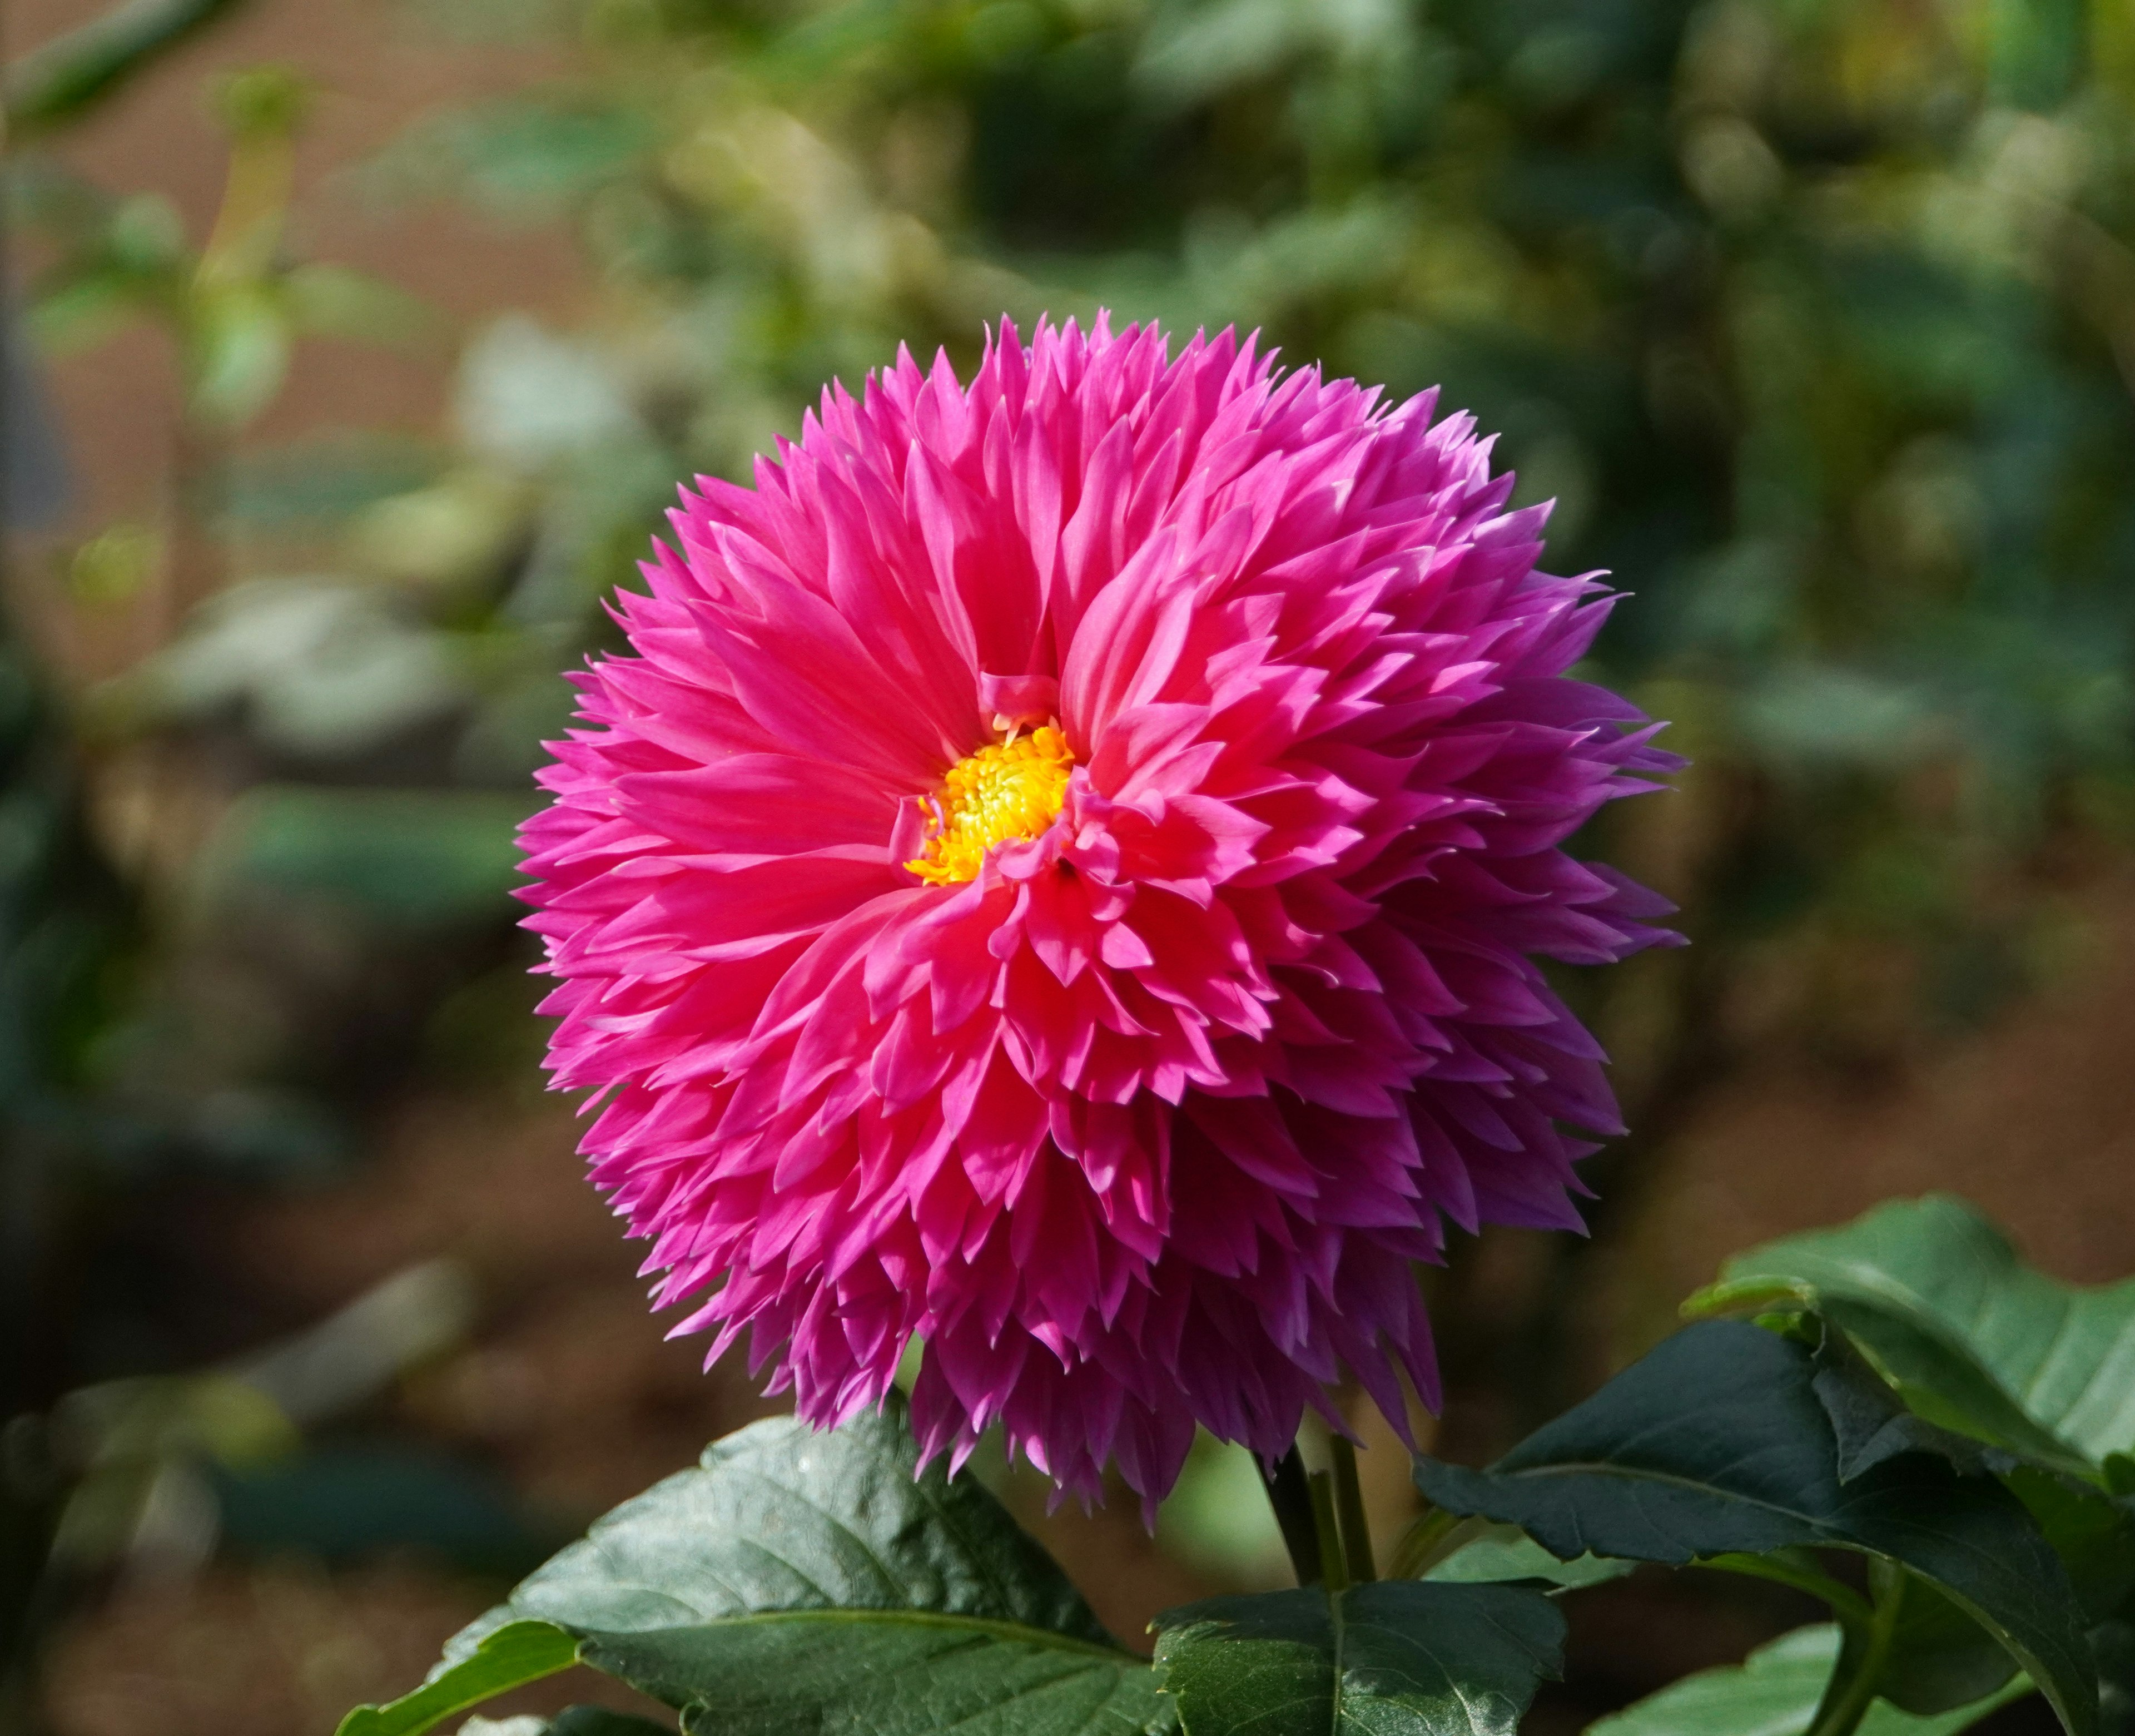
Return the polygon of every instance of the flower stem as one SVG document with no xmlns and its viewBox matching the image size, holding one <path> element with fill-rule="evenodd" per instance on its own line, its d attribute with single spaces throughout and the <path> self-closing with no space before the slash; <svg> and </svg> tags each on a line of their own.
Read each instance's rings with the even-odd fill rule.
<svg viewBox="0 0 2135 1736">
<path fill-rule="evenodd" d="M 1387 1577 L 1398 1579 L 1421 1578 L 1430 1567 L 1445 1556 L 1477 1524 L 1477 1520 L 1460 1517 L 1426 1503 L 1423 1511 L 1395 1545 Z"/>
<path fill-rule="evenodd" d="M 1332 1475 L 1327 1472 L 1315 1472 L 1310 1475 L 1309 1483 L 1323 1578 L 1326 1590 L 1331 1594 L 1347 1590 L 1351 1581 L 1344 1558 Z"/>
<path fill-rule="evenodd" d="M 1370 1583 L 1377 1578 L 1365 1510 L 1362 1497 L 1355 1447 L 1346 1437 L 1336 1433 L 1330 1442 L 1335 1503 L 1348 1578 L 1355 1583 Z"/>
<path fill-rule="evenodd" d="M 1864 1627 L 1851 1621 L 1843 1623 L 1844 1641 L 1830 1682 L 1806 1736 L 1854 1736 L 1873 1702 L 1895 1632 L 1905 1589 L 1901 1574 L 1877 1574 L 1878 1562 L 1871 1569 L 1871 1590 L 1876 1594 L 1871 1620 Z"/>
<path fill-rule="evenodd" d="M 1262 1473 L 1269 1499 L 1300 1587 L 1319 1583 L 1324 1575 L 1310 1484 L 1298 1447 L 1295 1444 L 1271 1470 L 1262 1465 Z"/>
</svg>

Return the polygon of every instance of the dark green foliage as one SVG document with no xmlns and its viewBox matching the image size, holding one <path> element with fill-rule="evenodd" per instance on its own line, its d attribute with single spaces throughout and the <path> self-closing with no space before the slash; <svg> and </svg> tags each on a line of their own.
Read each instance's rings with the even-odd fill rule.
<svg viewBox="0 0 2135 1736">
<path fill-rule="evenodd" d="M 1965 1473 L 1941 1453 L 1914 1448 L 1857 1466 L 1851 1481 L 1842 1478 L 1838 1437 L 1818 1384 L 1848 1386 L 1860 1375 L 1801 1341 L 1737 1322 L 1712 1321 L 1684 1330 L 1582 1404 L 1528 1438 L 1486 1472 L 1418 1460 L 1418 1486 L 1441 1509 L 1518 1525 L 1563 1560 L 1586 1553 L 1674 1564 L 1738 1552 L 1753 1554 L 1808 1545 L 1864 1551 L 1927 1581 L 2002 1642 L 2050 1696 L 2069 1729 L 2080 1736 L 2095 1725 L 2095 1674 L 2068 1575 L 2018 1502 L 1984 1472 Z"/>
<path fill-rule="evenodd" d="M 1989 1445 L 1973 1455 L 2019 1498 L 2065 1565 L 2093 1632 L 2104 1730 L 2122 1730 L 2135 1714 L 2135 1502 L 2124 1467 L 2135 1436 L 2130 1370 L 2135 1368 L 2135 1285 L 2068 1287 L 2023 1264 L 2002 1234 L 1964 1200 L 1939 1195 L 1883 1205 L 1849 1225 L 1783 1239 L 1731 1258 L 1720 1283 L 1686 1304 L 1692 1312 L 1736 1308 L 1812 1308 L 1845 1331 L 1886 1375 L 1914 1414 Z M 1958 1624 L 1934 1605 L 1908 1607 L 1900 1622 L 1892 1697 L 1910 1690 L 1915 1704 L 1983 1679 L 1988 1667 Z"/>
<path fill-rule="evenodd" d="M 1516 1526 L 1489 1524 L 1471 1520 L 1454 1529 L 1421 1576 L 1441 1583 L 1464 1583 L 1535 1581 L 1571 1590 L 1601 1583 L 1633 1572 L 1635 1562 L 1586 1554 L 1569 1561 L 1560 1560 Z"/>
</svg>

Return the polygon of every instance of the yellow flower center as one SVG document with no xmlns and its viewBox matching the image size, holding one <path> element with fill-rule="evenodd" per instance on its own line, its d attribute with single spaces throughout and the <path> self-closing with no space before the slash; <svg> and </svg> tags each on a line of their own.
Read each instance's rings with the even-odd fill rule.
<svg viewBox="0 0 2135 1736">
<path fill-rule="evenodd" d="M 956 764 L 946 774 L 940 794 L 928 802 L 934 817 L 921 856 L 905 864 L 908 870 L 933 885 L 966 882 L 976 878 L 986 852 L 1002 841 L 1039 836 L 1060 812 L 1074 758 L 1059 728 L 1049 724 L 1000 744 L 986 745 Z"/>
</svg>

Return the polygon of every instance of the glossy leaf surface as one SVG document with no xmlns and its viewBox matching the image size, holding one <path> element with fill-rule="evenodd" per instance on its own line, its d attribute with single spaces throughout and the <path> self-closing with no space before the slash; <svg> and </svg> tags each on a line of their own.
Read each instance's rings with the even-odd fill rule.
<svg viewBox="0 0 2135 1736">
<path fill-rule="evenodd" d="M 932 1736 L 946 1730 L 971 1736 L 1130 1736 L 1174 1728 L 1174 1711 L 1147 1665 L 1115 1649 L 1007 1624 L 909 1612 L 801 1611 L 588 1639 L 585 1661 L 680 1709 L 684 1731 L 712 1736 L 790 1736 L 796 1731 L 851 1732 L 859 1736 Z"/>
<path fill-rule="evenodd" d="M 1175 1718 L 1149 1666 L 1115 1646 L 1057 1566 L 975 1480 L 916 1471 L 917 1450 L 898 1410 L 820 1435 L 787 1418 L 757 1423 L 712 1446 L 700 1462 L 616 1510 L 515 1589 L 506 1603 L 450 1643 L 444 1680 L 530 1622 L 570 1635 L 579 1658 L 680 1710 L 685 1730 L 717 1729 L 724 1736 L 782 1736 L 796 1729 L 916 1736 L 953 1726 L 966 1736 L 1121 1736 L 1171 1728 Z M 391 1722 L 405 1701 L 369 1715 L 388 1723 L 344 1727 L 343 1736 L 413 1736 L 428 1723 Z"/>
<path fill-rule="evenodd" d="M 1548 1598 L 1527 1587 L 1386 1581 L 1351 1587 L 1331 1598 L 1318 1588 L 1207 1600 L 1160 1616 L 1157 1660 L 1188 1736 L 1511 1736 L 1542 1680 L 1560 1673 L 1563 1620 Z"/>
</svg>

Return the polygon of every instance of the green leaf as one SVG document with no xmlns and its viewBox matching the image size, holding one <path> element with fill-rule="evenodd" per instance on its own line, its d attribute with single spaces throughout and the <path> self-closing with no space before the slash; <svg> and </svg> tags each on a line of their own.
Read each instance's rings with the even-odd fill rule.
<svg viewBox="0 0 2135 1736">
<path fill-rule="evenodd" d="M 553 1624 L 540 1621 L 516 1621 L 494 1628 L 413 1692 L 382 1707 L 362 1706 L 351 1712 L 340 1724 L 336 1736 L 419 1736 L 446 1719 L 513 1688 L 562 1671 L 578 1661 L 579 1646 L 574 1637 Z"/>
<path fill-rule="evenodd" d="M 243 425 L 265 409 L 279 390 L 286 376 L 291 350 L 291 332 L 286 309 L 271 289 L 249 283 L 200 289 L 193 298 L 188 344 L 191 408 L 209 420 L 233 428 Z"/>
<path fill-rule="evenodd" d="M 2021 1500 L 2062 1561 L 2088 1613 L 2099 1621 L 2127 1608 L 2135 1591 L 2135 1501 L 2101 1492 L 2093 1485 L 2029 1464 L 1999 1467 L 2002 1481 Z"/>
<path fill-rule="evenodd" d="M 589 1534 L 521 1582 L 506 1601 L 510 1612 L 612 1636 L 778 1612 L 922 1612 L 982 1622 L 1014 1624 L 1103 1648 L 1112 1641 L 1061 1571 L 975 1478 L 947 1479 L 937 1462 L 919 1475 L 917 1449 L 895 1401 L 882 1415 L 867 1414 L 835 1431 L 820 1433 L 791 1418 L 766 1419 L 712 1444 L 697 1467 L 673 1476 L 595 1522 Z"/>
<path fill-rule="evenodd" d="M 1702 1671 L 1589 1727 L 1588 1736 L 1796 1736 L 1807 1727 L 1823 1694 L 1840 1647 L 1840 1632 L 1835 1625 L 1822 1625 L 1799 1629 L 1754 1652 L 1744 1664 Z M 1860 1736 L 1955 1736 L 1992 1712 L 2031 1691 L 2030 1682 L 2019 1679 L 1972 1704 L 1930 1717 L 1916 1717 L 1880 1701 L 1871 1705 L 1859 1727 Z"/>
<path fill-rule="evenodd" d="M 156 313 L 167 303 L 168 285 L 124 267 L 100 263 L 43 290 L 29 311 L 26 322 L 36 346 L 46 355 L 59 356 L 91 347 L 104 341 L 134 320 Z"/>
<path fill-rule="evenodd" d="M 448 1645 L 448 1661 L 477 1653 L 491 1631 L 530 1621 L 550 1622 L 579 1639 L 581 1660 L 681 1710 L 685 1730 L 715 1728 L 724 1736 L 787 1736 L 791 1731 L 864 1728 L 877 1736 L 917 1736 L 953 1725 L 964 1736 L 1123 1736 L 1172 1729 L 1176 1717 L 1148 1666 L 1114 1643 L 1055 1564 L 974 1479 L 947 1477 L 938 1463 L 919 1474 L 917 1450 L 895 1401 L 888 1413 L 818 1434 L 788 1418 L 759 1423 L 710 1447 L 701 1462 L 621 1506 L 516 1588 L 505 1604 Z"/>
<path fill-rule="evenodd" d="M 2023 1265 L 2005 1239 L 1966 1201 L 1941 1195 L 1882 1205 L 1847 1226 L 1781 1239 L 1736 1257 L 1725 1266 L 1722 1282 L 1686 1306 L 1707 1312 L 1753 1293 L 1787 1298 L 1828 1315 L 1865 1346 L 1923 1415 L 2060 1467 L 2091 1475 L 2106 1456 L 2135 1449 L 2135 1280 L 2088 1289 L 2065 1285 Z"/>
<path fill-rule="evenodd" d="M 1353 1587 L 1330 1598 L 1320 1588 L 1208 1599 L 1159 1616 L 1157 1661 L 1188 1736 L 1351 1736 L 1398 1732 L 1406 1736 L 1507 1736 L 1516 1729 L 1542 1678 L 1558 1675 L 1564 1624 L 1553 1603 L 1536 1590 L 1507 1585 L 1459 1585 L 1385 1581 Z"/>
<path fill-rule="evenodd" d="M 1851 1338 L 1813 1314 L 1785 1334 L 1815 1346 L 1818 1366 L 1812 1384 L 1834 1433 L 1837 1472 L 1841 1483 L 1848 1483 L 1883 1462 L 1910 1452 L 1929 1452 L 1944 1457 L 1961 1471 L 1977 1473 L 1989 1470 L 1988 1451 L 1973 1438 L 1944 1428 L 1912 1412 L 1886 1380 L 1862 1357 Z"/>
<path fill-rule="evenodd" d="M 2095 1677 L 2082 1613 L 2065 1570 L 2018 1501 L 1991 1477 L 1963 1472 L 1942 1454 L 1912 1450 L 1886 1457 L 1842 1482 L 1837 1438 L 1818 1386 L 1844 1377 L 1844 1365 L 1799 1341 L 1738 1321 L 1708 1321 L 1680 1331 L 1588 1400 L 1530 1437 L 1487 1472 L 1417 1460 L 1416 1477 L 1426 1496 L 1448 1511 L 1518 1525 L 1563 1560 L 1586 1553 L 1678 1564 L 1732 1553 L 1758 1554 L 1794 1547 L 1840 1547 L 1876 1555 L 1919 1574 L 1988 1629 L 2043 1688 L 2069 1729 L 2083 1736 L 2095 1726 Z"/>
<path fill-rule="evenodd" d="M 583 1661 L 682 1710 L 684 1731 L 724 1736 L 790 1736 L 796 1730 L 866 1731 L 871 1736 L 932 1736 L 945 1729 L 973 1736 L 1121 1736 L 1171 1729 L 1174 1717 L 1149 1666 L 1116 1649 L 1017 1626 L 913 1611 L 781 1612 L 719 1622 L 588 1638 Z"/>
<path fill-rule="evenodd" d="M 1610 1581 L 1634 1571 L 1637 1563 L 1587 1554 L 1562 1562 L 1514 1525 L 1464 1524 L 1476 1528 L 1464 1542 L 1449 1538 L 1449 1552 L 1421 1575 L 1426 1582 L 1450 1583 L 1486 1583 L 1538 1579 L 1566 1590 Z"/>
<path fill-rule="evenodd" d="M 2091 1422 L 2120 1408 L 2113 1394 L 2102 1407 L 2082 1391 L 2093 1380 L 2117 1381 L 2117 1345 L 2135 1317 L 2135 1288 L 2076 1293 L 2020 1266 L 2003 1239 L 1961 1201 L 1936 1197 L 1886 1206 L 1839 1230 L 1791 1239 L 1736 1260 L 1702 1306 L 1746 1298 L 1819 1311 L 1866 1348 L 1924 1418 L 1846 1402 L 1826 1385 L 1820 1389 L 1841 1438 L 1842 1467 L 1933 1442 L 1937 1419 L 2019 1457 L 1989 1452 L 1979 1459 L 2021 1498 L 2063 1563 L 2089 1618 L 2100 1622 L 2120 1609 L 2135 1588 L 2135 1511 L 2097 1485 L 2111 1478 L 2053 1427 L 2089 1404 Z M 1883 1678 L 1891 1698 L 1918 1711 L 1956 1704 L 1992 1685 L 2002 1665 L 1979 1641 L 1964 1615 L 1915 1581 L 1909 1589 Z"/>
<path fill-rule="evenodd" d="M 1876 1692 L 1891 1703 L 1915 1714 L 1938 1714 L 1969 1704 L 1997 1690 L 2018 1675 L 2015 1659 L 1967 1610 L 1918 1574 L 1905 1574 L 1887 1650 L 1876 1672 Z"/>
</svg>

